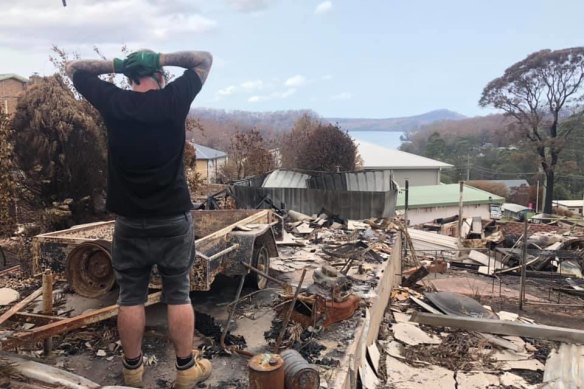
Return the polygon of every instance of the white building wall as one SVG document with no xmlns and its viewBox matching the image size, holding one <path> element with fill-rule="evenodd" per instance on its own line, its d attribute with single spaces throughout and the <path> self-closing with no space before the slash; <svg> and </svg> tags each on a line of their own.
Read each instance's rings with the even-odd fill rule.
<svg viewBox="0 0 584 389">
<path fill-rule="evenodd" d="M 453 216 L 458 214 L 459 210 L 458 206 L 452 206 L 448 207 L 442 207 L 420 208 L 412 209 L 408 210 L 409 226 L 427 223 L 439 218 L 444 218 Z M 489 204 L 484 204 L 480 205 L 465 205 L 463 208 L 463 218 L 471 217 L 475 217 L 479 216 L 483 219 L 490 219 Z"/>
<path fill-rule="evenodd" d="M 227 161 L 227 157 L 222 158 L 209 160 L 208 161 L 208 182 L 211 183 L 217 183 L 217 179 L 221 171 L 221 168 L 225 165 Z"/>
<path fill-rule="evenodd" d="M 417 186 L 436 185 L 440 184 L 440 169 L 387 169 L 392 172 L 394 180 L 396 181 L 401 188 L 405 188 L 405 179 L 409 180 L 409 186 Z"/>
</svg>

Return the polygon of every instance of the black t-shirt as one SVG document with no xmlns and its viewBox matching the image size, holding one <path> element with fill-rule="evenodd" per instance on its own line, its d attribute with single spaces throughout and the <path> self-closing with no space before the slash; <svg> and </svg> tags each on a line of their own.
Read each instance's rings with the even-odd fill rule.
<svg viewBox="0 0 584 389">
<path fill-rule="evenodd" d="M 171 216 L 193 209 L 185 177 L 183 159 L 185 139 L 185 121 L 192 102 L 202 87 L 201 80 L 193 70 L 186 70 L 183 75 L 172 81 L 163 90 L 153 90 L 143 93 L 120 89 L 114 85 L 86 72 L 76 71 L 73 77 L 74 86 L 102 115 L 108 131 L 108 184 L 107 209 L 119 215 L 130 217 L 148 217 Z"/>
</svg>

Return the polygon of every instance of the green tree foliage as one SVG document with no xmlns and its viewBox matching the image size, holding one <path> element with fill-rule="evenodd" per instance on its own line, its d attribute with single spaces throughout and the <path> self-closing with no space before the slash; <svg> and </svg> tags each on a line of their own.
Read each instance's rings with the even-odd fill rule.
<svg viewBox="0 0 584 389">
<path fill-rule="evenodd" d="M 70 207 L 76 219 L 83 218 L 85 207 L 77 207 L 80 201 L 101 196 L 105 188 L 106 164 L 106 146 L 105 129 L 95 110 L 85 101 L 77 100 L 59 75 L 35 79 L 20 99 L 13 120 L 14 136 L 14 150 L 18 166 L 23 172 L 23 186 L 27 192 L 25 200 L 40 208 L 49 207 L 55 202 L 60 202 L 70 198 L 74 203 Z"/>
<path fill-rule="evenodd" d="M 0 110 L 0 236 L 9 235 L 14 231 L 15 224 L 14 205 L 14 196 L 15 186 L 13 176 L 13 157 L 12 134 L 8 115 Z"/>
<path fill-rule="evenodd" d="M 295 124 L 291 132 L 283 137 L 281 145 L 282 167 L 287 168 L 315 171 L 326 171 L 330 172 L 355 170 L 359 159 L 356 145 L 348 133 L 342 130 L 336 125 L 321 122 L 311 115 L 303 115 Z"/>
<path fill-rule="evenodd" d="M 549 50 L 538 51 L 508 68 L 502 76 L 490 82 L 484 89 L 479 102 L 480 106 L 491 106 L 501 110 L 508 116 L 514 119 L 512 129 L 528 140 L 535 152 L 546 177 L 544 212 L 551 213 L 554 190 L 555 175 L 560 159 L 560 155 L 574 132 L 581 126 L 582 109 L 578 105 L 584 96 L 583 92 L 584 72 L 584 47 L 578 47 L 553 51 Z"/>
<path fill-rule="evenodd" d="M 440 135 L 438 132 L 433 132 L 428 139 L 425 149 L 425 156 L 434 159 L 438 160 L 442 160 L 445 158 L 446 148 L 446 143 L 444 139 Z"/>
</svg>

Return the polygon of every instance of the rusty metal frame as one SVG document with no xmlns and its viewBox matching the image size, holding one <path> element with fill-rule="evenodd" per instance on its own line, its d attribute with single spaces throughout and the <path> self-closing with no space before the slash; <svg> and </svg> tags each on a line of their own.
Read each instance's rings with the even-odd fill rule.
<svg viewBox="0 0 584 389">
<path fill-rule="evenodd" d="M 0 341 L 1 350 L 4 350 L 16 347 L 24 343 L 32 342 L 41 340 L 95 323 L 117 316 L 119 309 L 119 305 L 115 304 L 110 306 L 99 309 L 70 318 L 67 318 L 37 327 L 25 332 L 16 333 L 10 336 L 4 341 Z M 147 301 L 144 305 L 147 306 L 160 302 L 161 292 L 156 292 L 149 295 Z"/>
</svg>

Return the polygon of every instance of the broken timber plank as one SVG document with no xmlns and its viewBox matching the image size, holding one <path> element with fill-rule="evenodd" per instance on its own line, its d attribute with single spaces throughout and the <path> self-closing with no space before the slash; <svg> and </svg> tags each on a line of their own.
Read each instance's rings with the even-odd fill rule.
<svg viewBox="0 0 584 389">
<path fill-rule="evenodd" d="M 3 314 L 0 317 L 0 325 L 6 321 L 10 318 L 15 314 L 24 308 L 30 303 L 37 298 L 42 295 L 43 289 L 42 287 L 37 290 L 16 304 Z"/>
<path fill-rule="evenodd" d="M 411 317 L 410 321 L 416 322 L 422 324 L 459 328 L 467 330 L 499 334 L 504 335 L 521 336 L 533 338 L 553 340 L 569 343 L 584 343 L 584 331 L 575 329 L 542 325 L 529 324 L 490 319 L 482 319 L 466 317 L 457 317 L 416 312 L 414 312 Z"/>
<path fill-rule="evenodd" d="M 10 321 L 16 322 L 33 323 L 39 325 L 44 325 L 49 323 L 64 320 L 68 317 L 54 316 L 33 313 L 23 312 L 18 312 L 8 320 Z"/>
<path fill-rule="evenodd" d="M 62 333 L 114 317 L 118 314 L 119 309 L 119 305 L 116 304 L 79 315 L 75 317 L 66 319 L 56 322 L 50 323 L 40 327 L 34 328 L 30 331 L 14 334 L 5 341 L 0 341 L 3 350 L 14 347 L 22 343 L 42 340 L 51 336 Z M 147 301 L 144 305 L 147 306 L 159 303 L 162 292 L 157 292 L 149 295 Z"/>
</svg>

